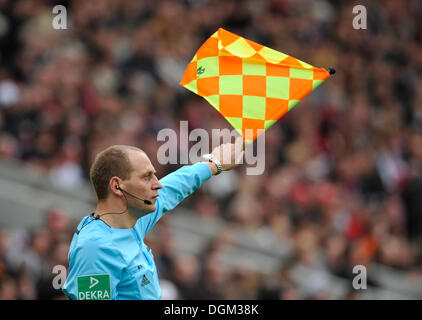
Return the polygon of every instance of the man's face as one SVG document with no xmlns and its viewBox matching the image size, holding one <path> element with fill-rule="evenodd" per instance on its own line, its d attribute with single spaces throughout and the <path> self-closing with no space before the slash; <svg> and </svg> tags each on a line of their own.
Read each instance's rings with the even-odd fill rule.
<svg viewBox="0 0 422 320">
<path fill-rule="evenodd" d="M 162 188 L 162 186 L 155 174 L 155 170 L 146 154 L 142 152 L 133 150 L 128 150 L 128 156 L 132 166 L 133 170 L 129 179 L 128 180 L 124 180 L 121 187 L 128 192 L 144 200 L 148 200 L 152 203 L 149 205 L 126 194 L 125 195 L 128 201 L 130 212 L 133 214 L 141 216 L 147 213 L 154 212 L 156 209 L 156 199 L 158 195 L 158 190 Z"/>
</svg>

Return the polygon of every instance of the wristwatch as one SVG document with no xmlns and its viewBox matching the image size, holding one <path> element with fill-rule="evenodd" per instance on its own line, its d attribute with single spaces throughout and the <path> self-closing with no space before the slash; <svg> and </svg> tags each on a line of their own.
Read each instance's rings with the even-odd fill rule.
<svg viewBox="0 0 422 320">
<path fill-rule="evenodd" d="M 215 164 L 217 168 L 217 173 L 214 175 L 217 175 L 221 173 L 222 171 L 222 166 L 220 162 L 216 159 L 215 158 L 213 154 L 206 154 L 202 156 L 202 158 L 211 162 Z"/>
</svg>

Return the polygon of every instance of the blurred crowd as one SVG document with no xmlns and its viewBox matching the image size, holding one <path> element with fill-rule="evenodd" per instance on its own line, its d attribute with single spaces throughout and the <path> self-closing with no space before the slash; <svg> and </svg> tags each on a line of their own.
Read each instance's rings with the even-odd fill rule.
<svg viewBox="0 0 422 320">
<path fill-rule="evenodd" d="M 296 266 L 310 267 L 350 280 L 353 266 L 375 262 L 402 271 L 405 277 L 422 277 L 422 70 L 422 0 L 349 1 L 303 0 L 236 1 L 232 0 L 96 0 L 84 1 L 0 0 L 0 158 L 16 160 L 22 165 L 47 174 L 58 188 L 73 190 L 87 181 L 90 164 L 97 153 L 111 144 L 126 144 L 140 147 L 148 154 L 160 177 L 174 171 L 178 166 L 162 166 L 157 161 L 157 133 L 164 128 L 179 129 L 179 120 L 188 120 L 189 129 L 229 127 L 223 118 L 204 100 L 179 86 L 184 69 L 202 43 L 220 27 L 320 67 L 334 67 L 338 72 L 266 132 L 265 173 L 257 176 L 246 175 L 244 166 L 213 179 L 183 203 L 204 221 L 219 219 L 253 233 L 263 233 L 275 243 L 289 248 L 289 259 L 280 262 L 280 270 L 269 277 L 243 268 L 228 269 L 220 262 L 226 235 L 213 239 L 199 256 L 175 254 L 173 232 L 164 217 L 157 227 L 156 235 L 150 242 L 157 263 L 165 297 L 185 299 L 199 298 L 210 299 L 302 299 L 331 298 L 319 292 L 297 290 L 290 271 Z M 4 229 L 0 233 L 0 299 L 40 299 L 63 298 L 62 294 L 51 287 L 53 265 L 67 265 L 66 255 L 76 223 L 58 211 L 50 211 L 42 228 L 19 233 Z M 52 29 L 52 6 L 62 4 L 68 9 L 67 30 Z M 365 5 L 367 12 L 367 29 L 354 30 L 352 22 L 355 4 Z M 353 291 L 343 298 L 355 298 Z"/>
</svg>

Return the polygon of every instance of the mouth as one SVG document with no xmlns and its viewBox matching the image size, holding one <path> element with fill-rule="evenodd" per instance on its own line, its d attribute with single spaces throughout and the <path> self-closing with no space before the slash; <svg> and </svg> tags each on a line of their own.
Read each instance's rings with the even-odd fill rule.
<svg viewBox="0 0 422 320">
<path fill-rule="evenodd" d="M 158 194 L 154 196 L 151 198 L 155 200 L 158 196 L 159 196 Z"/>
</svg>

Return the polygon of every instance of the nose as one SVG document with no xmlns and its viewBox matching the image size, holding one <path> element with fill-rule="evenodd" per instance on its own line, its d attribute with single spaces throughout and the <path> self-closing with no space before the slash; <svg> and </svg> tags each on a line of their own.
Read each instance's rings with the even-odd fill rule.
<svg viewBox="0 0 422 320">
<path fill-rule="evenodd" d="M 154 190 L 161 189 L 162 187 L 162 185 L 156 176 L 155 177 L 155 183 L 153 184 L 153 188 Z"/>
</svg>

